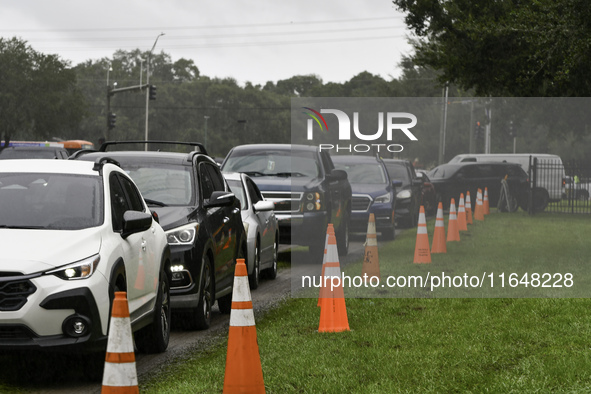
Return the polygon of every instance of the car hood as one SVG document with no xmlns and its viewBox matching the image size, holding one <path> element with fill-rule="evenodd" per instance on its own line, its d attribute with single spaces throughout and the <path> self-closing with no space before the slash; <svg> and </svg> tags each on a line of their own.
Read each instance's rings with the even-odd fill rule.
<svg viewBox="0 0 591 394">
<path fill-rule="evenodd" d="M 387 185 L 383 184 L 352 184 L 351 186 L 353 194 L 368 194 L 373 197 L 377 197 L 387 193 L 391 191 L 391 187 L 387 189 Z"/>
<path fill-rule="evenodd" d="M 157 213 L 159 219 L 159 223 L 165 231 L 181 226 L 188 223 L 189 219 L 195 212 L 196 208 L 192 207 L 151 207 L 151 209 Z"/>
<path fill-rule="evenodd" d="M 266 176 L 251 177 L 261 191 L 303 191 L 315 189 L 322 183 L 322 179 L 318 178 L 300 177 L 280 177 L 274 176 L 272 177 Z"/>
<path fill-rule="evenodd" d="M 76 262 L 98 253 L 101 246 L 101 241 L 97 234 L 97 228 L 88 228 L 90 229 L 70 231 L 64 230 L 28 230 L 0 229 L 0 272 L 20 272 L 24 274 L 30 274 Z"/>
</svg>

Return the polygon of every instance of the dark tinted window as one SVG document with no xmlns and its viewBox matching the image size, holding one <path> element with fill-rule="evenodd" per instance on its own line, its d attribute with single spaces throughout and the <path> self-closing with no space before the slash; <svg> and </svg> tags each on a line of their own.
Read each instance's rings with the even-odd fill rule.
<svg viewBox="0 0 591 394">
<path fill-rule="evenodd" d="M 145 207 L 144 207 L 142 199 L 138 191 L 131 181 L 121 175 L 120 180 L 122 185 L 126 193 L 130 203 L 131 209 L 137 211 L 143 212 Z"/>
<path fill-rule="evenodd" d="M 123 188 L 116 174 L 112 174 L 109 181 L 110 185 L 111 211 L 113 228 L 114 231 L 121 231 L 123 227 L 123 215 L 126 211 L 130 209 L 130 205 L 125 196 Z"/>
<path fill-rule="evenodd" d="M 411 181 L 409 171 L 405 164 L 401 163 L 391 163 L 386 162 L 386 166 L 390 179 L 394 180 L 398 180 L 402 182 L 402 187 L 409 185 Z"/>
<path fill-rule="evenodd" d="M 256 185 L 249 179 L 247 179 L 246 182 L 248 193 L 253 204 L 255 204 L 258 202 L 263 200 L 262 193 L 261 195 L 260 191 Z"/>
<path fill-rule="evenodd" d="M 199 181 L 204 201 L 209 199 L 214 190 L 214 186 L 209 172 L 207 169 L 206 164 L 203 163 L 199 165 Z"/>
</svg>

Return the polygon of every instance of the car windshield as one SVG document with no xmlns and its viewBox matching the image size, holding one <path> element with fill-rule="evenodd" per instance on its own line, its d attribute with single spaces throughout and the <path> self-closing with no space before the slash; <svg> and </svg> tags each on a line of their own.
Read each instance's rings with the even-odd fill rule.
<svg viewBox="0 0 591 394">
<path fill-rule="evenodd" d="M 382 166 L 377 163 L 357 163 L 353 164 L 335 163 L 336 168 L 347 172 L 349 182 L 353 184 L 387 184 L 387 178 Z"/>
<path fill-rule="evenodd" d="M 392 180 L 398 180 L 402 182 L 402 187 L 406 187 L 406 186 L 410 185 L 409 173 L 407 167 L 402 164 L 386 163 L 387 170 L 389 175 Z"/>
<path fill-rule="evenodd" d="M 122 164 L 123 168 L 135 182 L 143 196 L 149 204 L 154 201 L 160 205 L 191 205 L 196 199 L 193 192 L 195 190 L 189 166 L 160 163 L 142 163 Z"/>
<path fill-rule="evenodd" d="M 232 193 L 238 198 L 241 204 L 241 209 L 244 210 L 248 209 L 248 206 L 244 192 L 244 190 L 240 181 L 236 180 L 227 180 L 227 182 L 230 188 Z"/>
<path fill-rule="evenodd" d="M 65 174 L 28 173 L 0 173 L 0 228 L 37 229 L 68 230 L 78 230 L 101 225 L 103 221 L 103 204 L 101 182 L 98 176 L 71 175 Z"/>
<path fill-rule="evenodd" d="M 447 178 L 454 174 L 457 169 L 458 168 L 447 168 L 447 166 L 443 165 L 444 166 L 439 166 L 433 169 L 429 172 L 428 173 L 428 177 L 431 179 L 438 179 Z"/>
<path fill-rule="evenodd" d="M 222 170 L 228 172 L 244 172 L 251 176 L 271 176 L 318 177 L 320 173 L 316 153 L 312 151 L 283 150 L 285 151 L 242 151 L 234 152 L 225 162 Z"/>
</svg>

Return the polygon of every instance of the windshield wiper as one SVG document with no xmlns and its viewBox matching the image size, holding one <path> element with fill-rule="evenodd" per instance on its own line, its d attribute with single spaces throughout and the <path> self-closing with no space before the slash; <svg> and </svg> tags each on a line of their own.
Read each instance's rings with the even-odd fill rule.
<svg viewBox="0 0 591 394">
<path fill-rule="evenodd" d="M 168 205 L 164 203 L 163 202 L 146 198 L 144 198 L 145 202 L 150 205 L 154 205 L 162 207 L 166 207 Z"/>
<path fill-rule="evenodd" d="M 302 177 L 306 177 L 308 175 L 298 172 L 278 172 L 280 173 L 268 174 L 272 176 L 287 177 L 298 177 L 298 176 Z"/>
<path fill-rule="evenodd" d="M 263 173 L 258 171 L 246 171 L 248 172 L 243 172 L 246 174 L 250 176 L 263 176 L 267 175 Z"/>
</svg>

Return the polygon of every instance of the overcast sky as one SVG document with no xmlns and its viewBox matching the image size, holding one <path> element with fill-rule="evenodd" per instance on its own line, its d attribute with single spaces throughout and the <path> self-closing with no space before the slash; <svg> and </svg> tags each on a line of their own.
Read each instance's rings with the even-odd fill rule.
<svg viewBox="0 0 591 394">
<path fill-rule="evenodd" d="M 203 74 L 212 77 L 233 77 L 242 85 L 247 81 L 257 84 L 284 79 L 297 75 L 316 74 L 325 82 L 345 82 L 363 70 L 379 75 L 388 80 L 399 75 L 398 64 L 403 56 L 411 52 L 403 17 L 389 0 L 258 0 L 246 1 L 121 0 L 82 1 L 74 0 L 1 0 L 0 5 L 0 36 L 7 38 L 16 36 L 26 40 L 37 52 L 57 54 L 74 65 L 89 59 L 111 58 L 117 49 L 150 51 L 159 33 L 166 34 L 159 38 L 154 51 L 168 53 L 174 62 L 180 58 L 192 59 Z"/>
</svg>

